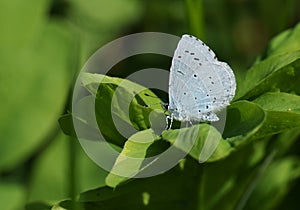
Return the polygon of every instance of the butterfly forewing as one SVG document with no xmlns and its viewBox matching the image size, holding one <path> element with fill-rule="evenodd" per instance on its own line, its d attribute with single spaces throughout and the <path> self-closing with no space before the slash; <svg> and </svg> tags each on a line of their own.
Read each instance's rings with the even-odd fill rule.
<svg viewBox="0 0 300 210">
<path fill-rule="evenodd" d="M 234 95 L 236 86 L 234 75 L 230 67 L 226 63 L 218 61 L 213 51 L 208 48 L 201 40 L 189 35 L 184 35 L 179 42 L 172 61 L 169 84 L 169 92 L 170 112 L 174 114 L 174 118 L 185 121 L 196 120 L 204 120 L 213 121 L 217 119 L 212 112 L 219 110 L 227 106 Z"/>
</svg>

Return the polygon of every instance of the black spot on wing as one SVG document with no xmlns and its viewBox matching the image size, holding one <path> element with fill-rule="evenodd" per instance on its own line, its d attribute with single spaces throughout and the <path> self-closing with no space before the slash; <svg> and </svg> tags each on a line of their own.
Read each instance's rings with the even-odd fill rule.
<svg viewBox="0 0 300 210">
<path fill-rule="evenodd" d="M 178 70 L 177 71 L 177 72 L 183 75 L 185 75 L 182 71 Z"/>
</svg>

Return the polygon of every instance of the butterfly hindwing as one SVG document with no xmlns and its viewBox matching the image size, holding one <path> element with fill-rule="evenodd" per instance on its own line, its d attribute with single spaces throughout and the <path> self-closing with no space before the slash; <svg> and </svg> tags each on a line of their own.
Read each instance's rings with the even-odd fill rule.
<svg viewBox="0 0 300 210">
<path fill-rule="evenodd" d="M 230 67 L 226 63 L 218 61 L 213 51 L 200 40 L 190 35 L 183 35 L 182 39 L 179 42 L 172 61 L 169 84 L 169 93 L 170 111 L 174 118 L 184 121 L 197 120 L 201 120 L 214 121 L 218 119 L 217 117 L 213 112 L 221 109 L 228 105 L 230 101 L 233 97 L 235 92 L 235 80 L 234 75 Z"/>
</svg>

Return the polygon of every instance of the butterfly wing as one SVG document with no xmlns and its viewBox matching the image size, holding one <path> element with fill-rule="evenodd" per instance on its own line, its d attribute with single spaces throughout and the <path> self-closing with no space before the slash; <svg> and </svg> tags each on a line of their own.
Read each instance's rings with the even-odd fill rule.
<svg viewBox="0 0 300 210">
<path fill-rule="evenodd" d="M 174 118 L 183 121 L 200 120 L 215 121 L 219 119 L 217 117 L 213 112 L 221 109 L 228 105 L 234 95 L 236 86 L 234 75 L 230 67 L 226 63 L 218 61 L 213 51 L 208 48 L 201 40 L 189 35 L 184 35 L 179 42 L 172 61 L 169 84 L 169 109 Z"/>
</svg>

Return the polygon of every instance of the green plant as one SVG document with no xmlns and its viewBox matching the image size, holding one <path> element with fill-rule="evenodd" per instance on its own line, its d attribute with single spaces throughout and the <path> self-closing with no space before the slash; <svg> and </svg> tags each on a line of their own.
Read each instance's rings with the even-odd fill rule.
<svg viewBox="0 0 300 210">
<path fill-rule="evenodd" d="M 299 138 L 300 116 L 300 23 L 295 28 L 285 31 L 272 40 L 263 56 L 250 68 L 244 78 L 238 78 L 238 86 L 236 95 L 232 103 L 227 109 L 227 117 L 225 129 L 222 135 L 208 124 L 204 123 L 187 128 L 183 128 L 184 135 L 176 146 L 180 149 L 184 150 L 194 132 L 200 130 L 195 143 L 187 158 L 171 170 L 165 173 L 154 177 L 135 180 L 109 173 L 106 178 L 106 186 L 81 193 L 78 199 L 74 201 L 68 200 L 58 203 L 54 209 L 69 208 L 73 205 L 80 209 L 203 209 L 207 210 L 220 209 L 224 210 L 241 209 L 276 209 L 284 200 L 294 181 L 300 177 L 300 158 L 292 152 L 294 142 Z M 130 117 L 123 115 L 117 103 L 113 105 L 117 111 L 113 113 L 109 111 L 113 94 L 122 79 L 87 73 L 83 77 L 82 84 L 90 93 L 96 95 L 96 101 L 95 112 L 99 127 L 107 141 L 121 149 L 123 154 L 130 156 L 143 158 L 151 154 L 156 154 L 164 150 L 169 144 L 173 144 L 179 129 L 168 130 L 158 133 L 150 126 L 154 124 L 148 119 L 151 108 L 147 108 L 142 105 L 157 103 L 158 99 L 146 97 L 144 93 L 138 93 L 138 99 L 134 98 L 130 106 Z M 206 163 L 200 164 L 198 162 L 201 150 L 209 128 L 213 133 L 210 140 L 221 139 L 216 150 Z M 127 140 L 116 131 L 110 115 L 116 115 L 126 123 L 130 123 L 139 131 Z M 72 114 L 67 114 L 60 118 L 60 126 L 66 134 L 76 137 L 72 123 Z M 125 80 L 126 85 L 122 86 L 122 96 L 126 98 L 139 91 L 138 84 Z M 113 166 L 126 168 L 129 174 L 135 174 L 140 168 L 142 163 L 127 166 L 124 162 Z M 136 143 L 135 138 L 150 139 L 147 144 Z M 98 92 L 97 81 L 105 77 L 105 82 L 101 84 L 101 93 Z M 147 94 L 154 94 L 148 89 Z M 86 124 L 87 129 L 92 125 Z"/>
</svg>

